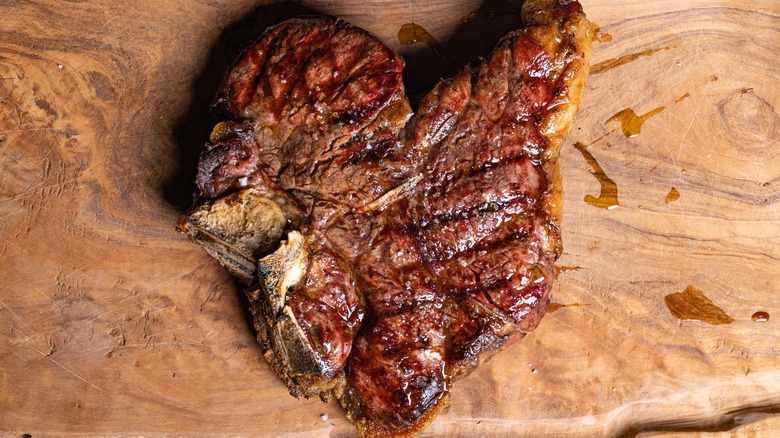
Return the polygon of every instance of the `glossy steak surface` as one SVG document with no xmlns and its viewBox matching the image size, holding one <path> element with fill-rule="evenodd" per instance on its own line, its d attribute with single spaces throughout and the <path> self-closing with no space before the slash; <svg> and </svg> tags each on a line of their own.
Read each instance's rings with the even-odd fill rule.
<svg viewBox="0 0 780 438">
<path fill-rule="evenodd" d="M 296 396 L 337 397 L 362 436 L 411 435 L 429 423 L 444 403 L 452 381 L 475 367 L 481 355 L 520 337 L 537 326 L 546 309 L 555 273 L 554 262 L 561 252 L 560 221 L 562 196 L 557 160 L 558 150 L 573 122 L 588 71 L 593 31 L 578 2 L 530 1 L 523 6 L 524 28 L 507 35 L 482 62 L 440 82 L 422 101 L 413 116 L 400 79 L 404 61 L 369 33 L 331 17 L 307 17 L 290 20 L 268 30 L 227 73 L 214 108 L 227 119 L 216 127 L 197 170 L 201 204 L 183 216 L 179 226 L 245 282 L 264 358 Z"/>
</svg>

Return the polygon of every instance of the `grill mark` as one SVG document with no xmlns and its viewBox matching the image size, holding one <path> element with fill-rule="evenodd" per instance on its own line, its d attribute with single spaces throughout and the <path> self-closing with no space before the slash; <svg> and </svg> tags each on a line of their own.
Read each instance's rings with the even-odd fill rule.
<svg viewBox="0 0 780 438">
<path fill-rule="evenodd" d="M 545 258 L 533 244 L 533 240 L 520 240 L 510 239 L 511 234 L 507 234 L 505 239 L 491 243 L 484 249 L 474 249 L 466 251 L 451 259 L 437 265 L 437 272 L 447 286 L 448 292 L 467 292 L 471 293 L 483 288 L 489 287 L 498 281 L 516 276 L 526 277 L 533 272 L 535 265 L 540 265 L 546 262 Z"/>
<path fill-rule="evenodd" d="M 393 94 L 377 93 L 378 96 L 370 101 L 367 105 L 360 106 L 357 116 L 359 123 L 353 123 L 354 119 L 341 114 L 335 117 L 330 118 L 329 124 L 338 123 L 342 123 L 348 126 L 368 126 L 373 122 L 381 111 L 392 99 Z M 375 79 L 390 78 L 398 73 L 396 72 L 390 72 L 388 73 L 380 73 L 368 75 L 363 75 L 351 77 L 349 79 L 339 91 L 337 95 L 330 100 L 330 105 L 340 99 L 342 94 L 356 81 L 363 81 L 367 83 Z M 370 114 L 373 113 L 372 119 L 366 120 L 359 120 L 365 118 L 365 114 Z M 351 110 L 342 110 L 350 116 Z M 392 88 L 386 85 L 382 87 L 377 88 Z"/>
<path fill-rule="evenodd" d="M 382 315 L 392 315 L 422 305 L 428 305 L 443 299 L 437 292 L 436 280 L 431 270 L 424 260 L 419 245 L 410 225 L 402 214 L 389 215 L 399 220 L 394 223 L 387 224 L 382 230 L 378 230 L 375 239 L 371 239 L 367 256 L 358 261 L 360 275 L 363 283 L 367 288 L 365 294 L 376 299 L 380 291 L 386 294 L 379 300 L 368 300 L 372 312 Z M 390 207 L 396 213 L 403 210 L 405 202 L 403 200 Z M 374 259 L 379 259 L 382 263 Z"/>
<path fill-rule="evenodd" d="M 508 221 L 488 236 L 480 241 L 469 250 L 459 253 L 458 256 L 469 252 L 484 251 L 488 252 L 497 250 L 503 246 L 509 240 L 517 240 L 526 241 L 529 237 L 533 235 L 536 228 L 532 221 L 536 214 L 535 211 L 515 216 L 512 220 Z"/>
<path fill-rule="evenodd" d="M 544 302 L 546 296 L 545 292 L 550 289 L 546 281 L 541 284 L 532 284 L 519 288 L 514 288 L 510 281 L 505 280 L 497 283 L 491 287 L 480 290 L 477 294 L 473 295 L 475 299 L 482 302 L 498 314 L 518 324 L 522 323 L 524 317 L 532 312 Z M 496 298 L 500 298 L 501 291 L 507 291 L 506 294 L 511 295 L 514 299 L 514 303 L 508 303 L 511 307 L 507 308 L 501 303 L 496 302 Z"/>
<path fill-rule="evenodd" d="M 524 201 L 529 206 L 536 205 L 546 186 L 545 176 L 541 169 L 528 160 L 519 159 L 504 162 L 500 165 L 484 167 L 474 170 L 447 188 L 439 186 L 429 186 L 412 212 L 415 224 L 422 228 L 427 228 L 433 224 L 444 224 L 455 219 L 467 219 L 477 215 L 497 211 L 508 205 Z"/>
<path fill-rule="evenodd" d="M 472 215 L 465 217 L 445 217 L 437 220 L 424 227 L 415 226 L 417 232 L 416 237 L 420 244 L 420 248 L 425 260 L 433 266 L 440 262 L 451 259 L 466 251 L 489 245 L 505 237 L 502 233 L 495 232 L 511 222 L 521 221 L 525 218 L 533 219 L 534 215 L 540 215 L 540 198 L 518 197 L 494 210 L 474 210 Z"/>
<path fill-rule="evenodd" d="M 467 106 L 460 114 L 447 136 L 430 149 L 440 154 L 431 154 L 434 160 L 426 165 L 426 174 L 429 180 L 428 186 L 444 186 L 451 180 L 460 181 L 485 170 L 498 167 L 524 158 L 531 159 L 537 170 L 544 177 L 538 157 L 547 148 L 548 140 L 539 130 L 540 121 L 533 121 L 528 119 L 510 120 L 502 117 L 494 123 L 485 115 L 484 110 L 470 95 Z M 486 136 L 474 147 L 474 140 L 468 145 L 461 144 L 462 140 L 477 132 Z M 491 128 L 498 131 L 492 133 Z"/>
</svg>

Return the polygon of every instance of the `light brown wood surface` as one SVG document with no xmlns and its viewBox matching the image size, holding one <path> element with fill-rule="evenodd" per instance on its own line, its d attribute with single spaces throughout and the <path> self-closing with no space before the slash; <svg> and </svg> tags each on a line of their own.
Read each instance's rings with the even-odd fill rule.
<svg viewBox="0 0 780 438">
<path fill-rule="evenodd" d="M 354 430 L 335 403 L 293 399 L 260 358 L 237 286 L 213 259 L 174 230 L 178 213 L 190 204 L 196 159 L 212 123 L 206 110 L 220 77 L 238 50 L 270 23 L 306 8 L 288 5 L 255 8 L 254 1 L 0 1 L 0 271 L 0 432 L 4 435 L 150 435 L 353 436 Z M 563 268 L 553 300 L 567 305 L 547 315 L 537 330 L 454 385 L 449 405 L 423 436 L 564 436 L 657 435 L 729 430 L 743 436 L 778 436 L 780 404 L 780 13 L 780 2 L 719 0 L 651 1 L 583 0 L 587 14 L 601 27 L 601 41 L 595 45 L 595 73 L 591 76 L 575 128 L 563 148 L 561 161 L 565 190 L 564 243 Z M 304 3 L 312 11 L 337 15 L 369 30 L 407 57 L 411 91 L 421 91 L 449 68 L 423 44 L 400 47 L 396 34 L 404 23 L 415 22 L 431 32 L 457 64 L 474 60 L 517 22 L 503 2 L 494 2 L 464 23 L 482 4 L 478 0 L 413 2 L 381 0 L 338 2 L 319 0 Z M 665 305 L 664 296 L 694 286 L 735 321 L 719 325 L 676 319 Z M 618 207 L 608 210 L 585 203 L 585 196 L 599 196 L 600 184 L 575 142 L 581 143 L 618 188 Z M 629 107 L 640 117 L 663 106 L 642 124 L 639 135 L 627 138 L 613 116 Z M 750 316 L 760 310 L 770 313 L 769 322 L 755 323 Z M 676 201 L 665 200 L 673 186 L 680 194 Z"/>
</svg>

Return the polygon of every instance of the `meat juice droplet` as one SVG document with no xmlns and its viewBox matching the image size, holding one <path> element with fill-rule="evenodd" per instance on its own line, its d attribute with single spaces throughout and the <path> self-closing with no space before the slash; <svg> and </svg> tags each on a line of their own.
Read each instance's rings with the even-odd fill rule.
<svg viewBox="0 0 780 438">
<path fill-rule="evenodd" d="M 698 289 L 690 285 L 682 292 L 678 292 L 667 295 L 664 299 L 667 307 L 675 318 L 682 320 L 693 320 L 700 321 L 715 325 L 732 323 L 735 320 L 725 313 L 722 309 L 717 306 Z"/>
<path fill-rule="evenodd" d="M 400 44 L 405 45 L 421 42 L 427 45 L 440 57 L 451 66 L 454 67 L 457 65 L 446 53 L 441 45 L 433 37 L 430 33 L 421 26 L 415 23 L 405 23 L 399 30 L 397 36 Z"/>
<path fill-rule="evenodd" d="M 689 97 L 690 97 L 690 93 L 687 93 L 687 92 L 679 98 L 674 101 L 677 103 L 678 103 Z"/>
<path fill-rule="evenodd" d="M 679 192 L 676 188 L 672 187 L 667 195 L 665 199 L 665 203 L 669 203 L 677 201 L 680 197 L 680 193 Z"/>
<path fill-rule="evenodd" d="M 613 39 L 612 35 L 608 33 L 601 32 L 598 28 L 595 36 L 594 41 L 601 43 L 608 42 L 612 41 Z"/>
<path fill-rule="evenodd" d="M 607 60 L 593 65 L 590 70 L 590 73 L 595 75 L 612 69 L 619 66 L 632 62 L 642 57 L 647 57 L 663 50 L 668 50 L 673 48 L 671 45 L 670 47 L 666 47 L 646 50 L 641 52 L 632 53 L 616 58 Z M 601 40 L 605 42 L 609 40 Z"/>
<path fill-rule="evenodd" d="M 552 313 L 566 307 L 576 307 L 587 306 L 587 304 L 579 303 L 570 303 L 566 304 L 556 303 L 550 303 L 547 309 L 547 313 Z"/>
<path fill-rule="evenodd" d="M 627 108 L 617 113 L 607 120 L 607 122 L 614 121 L 619 121 L 623 132 L 626 137 L 634 137 L 640 134 L 642 126 L 646 120 L 666 109 L 666 106 L 661 106 L 641 116 L 637 116 L 633 109 Z"/>
<path fill-rule="evenodd" d="M 581 153 L 593 170 L 591 171 L 601 185 L 599 197 L 595 197 L 588 195 L 584 196 L 584 201 L 589 204 L 594 206 L 611 210 L 618 206 L 618 189 L 616 183 L 606 175 L 603 169 L 598 163 L 593 155 L 587 149 L 587 145 L 578 142 L 573 145 Z"/>
<path fill-rule="evenodd" d="M 768 321 L 770 317 L 769 313 L 764 311 L 756 311 L 752 316 L 752 320 L 755 322 L 763 323 Z"/>
</svg>

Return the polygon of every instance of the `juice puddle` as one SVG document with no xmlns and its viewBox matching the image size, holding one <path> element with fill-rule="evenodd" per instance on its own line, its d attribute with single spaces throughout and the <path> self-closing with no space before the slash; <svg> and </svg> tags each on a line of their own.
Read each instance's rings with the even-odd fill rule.
<svg viewBox="0 0 780 438">
<path fill-rule="evenodd" d="M 617 113 L 606 121 L 609 122 L 614 120 L 620 122 L 623 133 L 627 137 L 634 137 L 640 134 L 642 126 L 646 120 L 666 109 L 666 106 L 661 106 L 641 116 L 637 116 L 633 109 L 627 108 Z"/>
<path fill-rule="evenodd" d="M 412 23 L 405 23 L 399 30 L 397 36 L 400 44 L 405 45 L 409 45 L 417 42 L 421 42 L 427 45 L 439 56 L 445 61 L 452 66 L 456 65 L 454 61 L 446 54 L 443 48 L 428 31 L 418 24 Z"/>
<path fill-rule="evenodd" d="M 590 74 L 599 74 L 617 67 L 634 61 L 642 57 L 650 56 L 663 50 L 668 50 L 674 47 L 667 47 L 647 50 L 640 52 L 624 55 L 620 57 L 604 61 L 593 65 L 590 70 Z"/>
<path fill-rule="evenodd" d="M 694 320 L 716 325 L 733 323 L 734 319 L 727 315 L 722 309 L 718 307 L 699 290 L 694 287 L 689 285 L 683 292 L 677 292 L 668 295 L 664 298 L 666 305 L 674 317 L 680 320 Z"/>
<path fill-rule="evenodd" d="M 589 204 L 597 207 L 611 210 L 618 206 L 618 189 L 616 183 L 606 175 L 603 169 L 598 163 L 593 155 L 587 149 L 587 145 L 578 142 L 573 145 L 581 153 L 593 170 L 592 172 L 601 185 L 599 197 L 595 197 L 588 195 L 584 196 L 584 201 Z"/>
<path fill-rule="evenodd" d="M 665 199 L 665 203 L 669 203 L 677 201 L 680 197 L 680 193 L 679 192 L 676 188 L 672 187 Z"/>
</svg>

